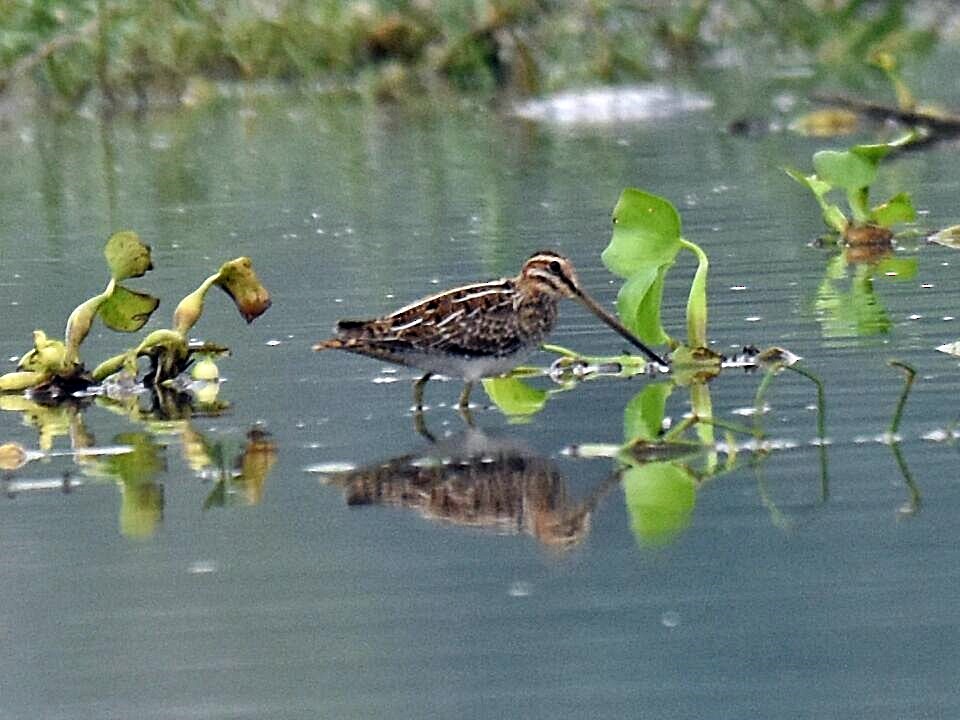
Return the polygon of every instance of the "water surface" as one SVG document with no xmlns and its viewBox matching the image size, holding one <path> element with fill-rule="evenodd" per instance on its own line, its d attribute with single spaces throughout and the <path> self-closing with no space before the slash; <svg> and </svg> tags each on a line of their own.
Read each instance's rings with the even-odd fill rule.
<svg viewBox="0 0 960 720">
<path fill-rule="evenodd" d="M 955 423 L 958 363 L 932 348 L 957 339 L 955 250 L 918 244 L 897 254 L 917 259 L 916 275 L 856 283 L 857 268 L 808 243 L 823 230 L 814 203 L 778 169 L 785 163 L 806 168 L 820 142 L 777 133 L 754 139 L 727 135 L 725 107 L 643 123 L 585 127 L 537 125 L 476 106 L 379 108 L 340 99 L 233 99 L 199 111 L 132 119 L 18 117 L 0 133 L 0 150 L 10 161 L 0 183 L 4 227 L 0 239 L 1 358 L 20 355 L 37 325 L 57 334 L 73 305 L 103 289 L 102 243 L 111 230 L 133 227 L 154 247 L 155 271 L 133 283 L 164 299 L 149 327 L 164 327 L 177 300 L 230 256 L 249 254 L 275 302 L 268 314 L 246 327 L 225 296 L 210 296 L 196 335 L 234 348 L 222 365 L 227 413 L 157 426 L 92 405 L 44 425 L 62 451 L 81 422 L 97 446 L 141 442 L 158 467 L 155 475 L 121 483 L 62 457 L 27 465 L 12 480 L 58 479 L 67 469 L 80 484 L 70 493 L 26 490 L 0 502 L 1 717 L 286 718 L 329 717 L 948 717 L 960 710 L 957 675 L 960 502 L 955 444 L 922 439 Z M 682 211 L 685 233 L 712 257 L 710 336 L 721 353 L 747 344 L 788 346 L 827 384 L 827 475 L 823 476 L 812 385 L 789 373 L 774 380 L 765 427 L 781 447 L 756 464 L 746 452 L 732 471 L 699 484 L 686 529 L 654 545 L 635 536 L 612 460 L 571 457 L 569 446 L 623 441 L 624 407 L 647 381 L 603 380 L 557 395 L 528 423 L 510 422 L 478 391 L 472 431 L 454 410 L 457 383 L 428 384 L 426 425 L 456 451 L 465 435 L 526 473 L 530 490 L 490 528 L 422 500 L 351 508 L 324 468 L 370 467 L 425 453 L 410 412 L 412 372 L 358 357 L 309 351 L 340 317 L 372 316 L 456 283 L 512 274 L 532 251 L 550 247 L 571 256 L 591 293 L 612 304 L 617 286 L 600 264 L 612 206 L 624 186 L 640 186 L 672 199 Z M 935 146 L 892 162 L 879 191 L 910 189 L 930 228 L 956 223 L 953 154 Z M 191 465 L 198 439 L 220 448 L 228 465 L 243 452 L 251 426 L 270 432 L 276 461 L 261 487 L 217 486 L 218 469 Z M 623 342 L 579 307 L 567 304 L 552 340 L 590 354 L 617 353 Z M 744 423 L 761 376 L 732 371 L 709 385 L 716 415 Z M 885 362 L 895 356 L 919 370 L 895 450 L 876 440 L 888 426 L 903 381 Z M 686 258 L 667 282 L 667 319 L 679 335 L 692 261 Z M 42 443 L 28 414 L 0 414 L 0 437 L 36 449 Z M 83 349 L 92 362 L 129 344 L 98 325 Z M 666 408 L 676 423 L 689 407 L 688 393 L 678 388 Z M 543 528 L 563 516 L 573 523 L 564 542 Z M 843 314 L 853 306 L 870 315 L 865 330 Z"/>
</svg>

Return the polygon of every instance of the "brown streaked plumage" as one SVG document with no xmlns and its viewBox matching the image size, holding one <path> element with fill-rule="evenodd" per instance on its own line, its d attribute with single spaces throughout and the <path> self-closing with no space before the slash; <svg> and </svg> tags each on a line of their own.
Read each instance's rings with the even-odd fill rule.
<svg viewBox="0 0 960 720">
<path fill-rule="evenodd" d="M 314 350 L 338 349 L 424 370 L 426 374 L 415 385 L 416 405 L 421 406 L 423 385 L 434 373 L 463 378 L 465 385 L 460 401 L 460 407 L 467 407 L 471 386 L 477 379 L 505 374 L 542 343 L 555 324 L 560 298 L 577 299 L 613 329 L 636 346 L 653 362 L 666 365 L 664 361 L 583 291 L 570 260 L 552 251 L 540 251 L 529 257 L 516 277 L 457 287 L 422 299 L 383 317 L 369 320 L 341 320 L 336 327 L 336 337 L 317 343 Z"/>
</svg>

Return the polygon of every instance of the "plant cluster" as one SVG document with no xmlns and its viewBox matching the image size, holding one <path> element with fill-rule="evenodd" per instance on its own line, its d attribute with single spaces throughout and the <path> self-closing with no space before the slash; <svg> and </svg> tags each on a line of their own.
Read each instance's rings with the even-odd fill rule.
<svg viewBox="0 0 960 720">
<path fill-rule="evenodd" d="M 913 220 L 916 216 L 910 195 L 902 191 L 881 204 L 871 206 L 869 198 L 871 184 L 875 182 L 880 162 L 893 152 L 915 141 L 918 134 L 911 132 L 889 143 L 856 145 L 846 150 L 822 150 L 813 155 L 814 174 L 808 175 L 790 168 L 784 169 L 789 176 L 812 191 L 820 207 L 825 224 L 849 245 L 888 243 L 893 238 L 892 226 Z M 845 193 L 849 214 L 844 213 L 840 206 L 828 200 L 826 196 L 835 190 Z"/>
<path fill-rule="evenodd" d="M 206 294 L 211 287 L 218 286 L 231 296 L 238 310 L 248 323 L 270 308 L 270 296 L 257 277 L 249 258 L 241 257 L 227 262 L 196 289 L 181 300 L 174 311 L 172 328 L 152 331 L 140 343 L 98 365 L 91 373 L 87 371 L 79 356 L 79 349 L 98 316 L 109 329 L 124 332 L 136 332 L 142 328 L 159 305 L 159 300 L 147 294 L 128 289 L 120 282 L 145 275 L 153 267 L 150 250 L 132 230 L 115 233 L 107 242 L 104 253 L 111 277 L 104 291 L 77 306 L 67 319 L 64 341 L 49 338 L 43 330 L 34 331 L 34 347 L 20 358 L 16 371 L 0 376 L 0 391 L 44 391 L 54 396 L 67 395 L 104 380 L 122 370 L 132 377 L 138 376 L 138 359 L 149 358 L 149 369 L 142 379 L 147 384 L 158 385 L 174 378 L 190 366 L 196 356 L 224 350 L 215 346 L 189 344 L 188 333 L 201 316 Z"/>
</svg>

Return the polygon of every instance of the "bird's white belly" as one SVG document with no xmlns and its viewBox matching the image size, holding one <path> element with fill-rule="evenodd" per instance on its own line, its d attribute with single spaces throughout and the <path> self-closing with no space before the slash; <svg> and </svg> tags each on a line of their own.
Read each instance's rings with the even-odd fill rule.
<svg viewBox="0 0 960 720">
<path fill-rule="evenodd" d="M 523 352 L 501 357 L 484 357 L 466 358 L 442 354 L 408 353 L 405 359 L 405 364 L 430 372 L 471 382 L 487 377 L 502 375 L 518 365 L 530 352 Z"/>
</svg>

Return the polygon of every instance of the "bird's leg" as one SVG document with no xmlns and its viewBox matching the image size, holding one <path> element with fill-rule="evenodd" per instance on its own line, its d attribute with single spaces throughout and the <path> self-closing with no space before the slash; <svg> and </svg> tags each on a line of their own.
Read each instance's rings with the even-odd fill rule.
<svg viewBox="0 0 960 720">
<path fill-rule="evenodd" d="M 473 381 L 465 381 L 464 386 L 459 399 L 458 407 L 461 411 L 469 409 L 469 400 L 473 385 Z"/>
<path fill-rule="evenodd" d="M 427 372 L 414 383 L 414 407 L 415 411 L 422 411 L 423 407 L 423 402 L 424 388 L 429 379 L 432 377 L 433 373 Z"/>
</svg>

